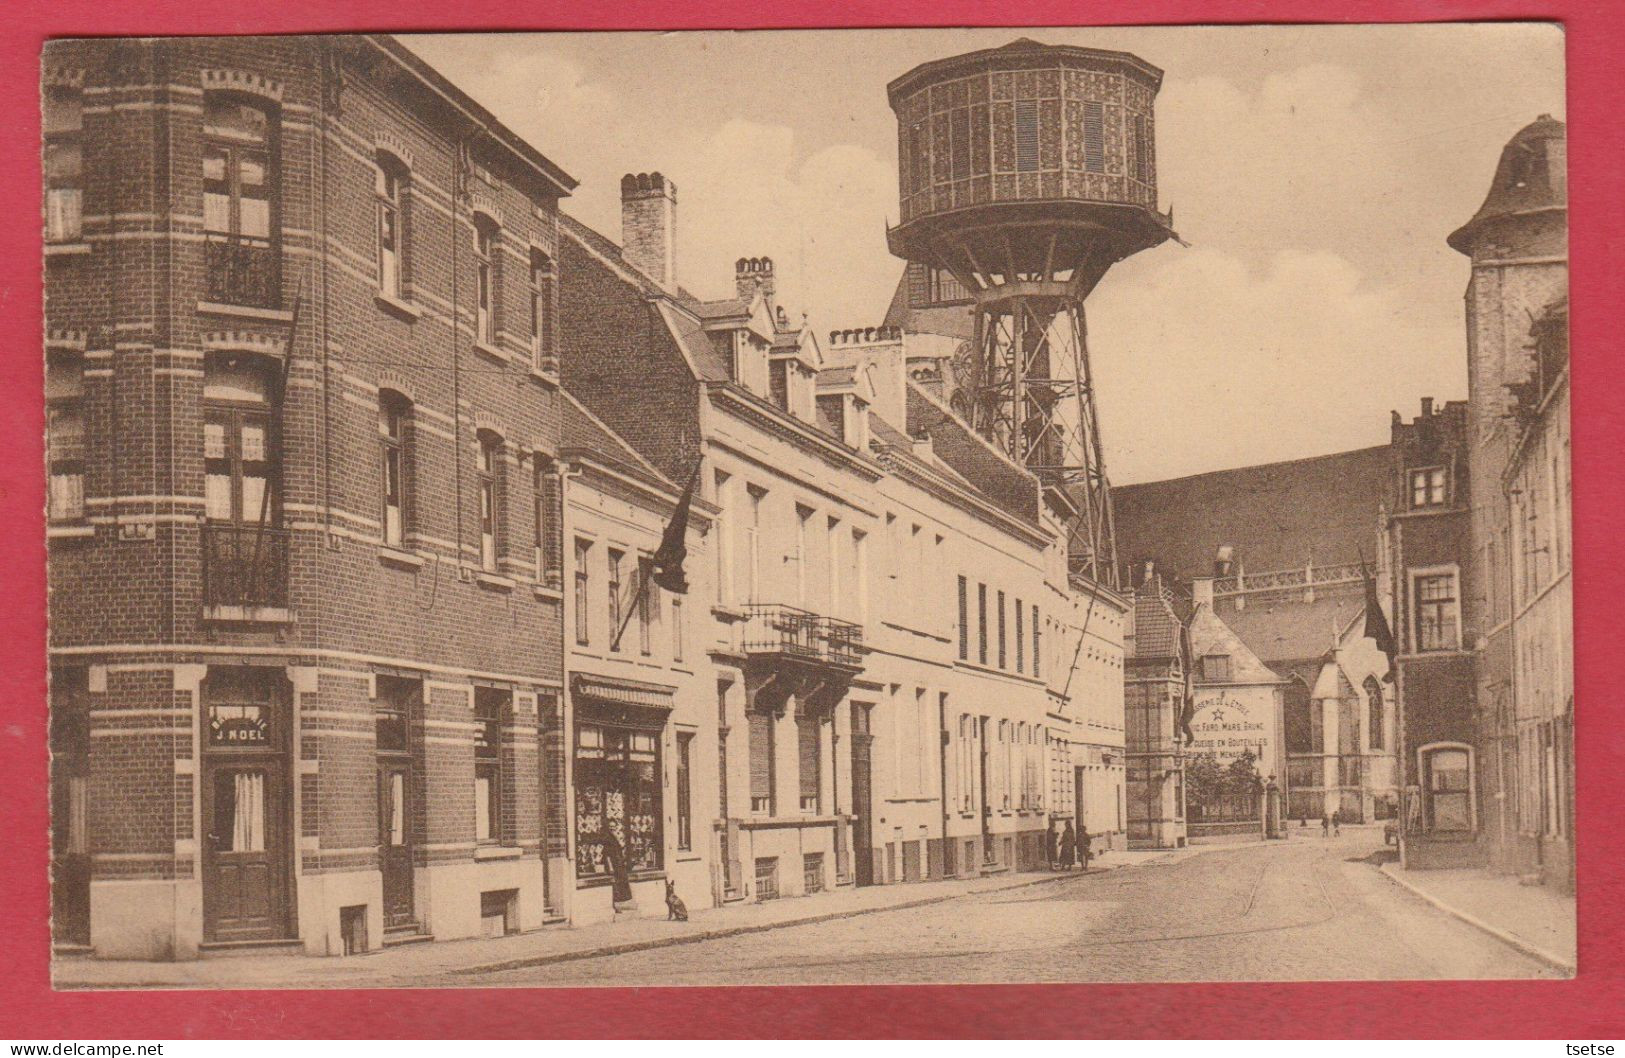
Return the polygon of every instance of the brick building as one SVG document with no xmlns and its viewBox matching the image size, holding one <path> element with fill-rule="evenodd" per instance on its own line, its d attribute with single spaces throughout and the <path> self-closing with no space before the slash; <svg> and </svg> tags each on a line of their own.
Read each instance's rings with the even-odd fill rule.
<svg viewBox="0 0 1625 1058">
<path fill-rule="evenodd" d="M 1181 721 L 1188 719 L 1186 705 L 1193 662 L 1187 629 L 1190 615 L 1176 607 L 1176 599 L 1153 565 L 1147 564 L 1134 592 L 1125 635 L 1126 800 L 1126 837 L 1130 848 L 1183 848 L 1187 840 L 1184 767 L 1187 736 Z"/>
<path fill-rule="evenodd" d="M 445 938 L 530 928 L 546 916 L 539 734 L 559 710 L 561 598 L 554 531 L 561 399 L 552 356 L 558 201 L 574 181 L 391 39 L 356 37 L 51 41 L 45 55 L 50 631 L 57 940 L 108 956 L 179 957 L 261 944 L 329 954 L 426 936 Z"/>
<path fill-rule="evenodd" d="M 1465 298 L 1469 386 L 1467 414 L 1472 559 L 1461 617 L 1474 653 L 1479 739 L 1468 765 L 1479 793 L 1477 825 L 1493 867 L 1566 886 L 1572 882 L 1572 820 L 1568 813 L 1572 775 L 1571 607 L 1568 601 L 1567 401 L 1565 335 L 1561 357 L 1549 351 L 1567 322 L 1566 128 L 1545 114 L 1518 132 L 1504 148 L 1486 198 L 1475 216 L 1449 237 L 1448 244 L 1472 262 Z"/>
</svg>

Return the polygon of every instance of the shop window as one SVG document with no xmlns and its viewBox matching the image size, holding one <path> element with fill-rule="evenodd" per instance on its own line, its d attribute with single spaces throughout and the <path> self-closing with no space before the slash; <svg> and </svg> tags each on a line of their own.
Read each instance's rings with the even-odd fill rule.
<svg viewBox="0 0 1625 1058">
<path fill-rule="evenodd" d="M 383 526 L 384 543 L 393 546 L 402 546 L 408 529 L 408 508 L 407 477 L 410 466 L 410 440 L 411 404 L 402 395 L 385 390 L 380 392 L 379 421 Z"/>
<path fill-rule="evenodd" d="M 402 161 L 391 154 L 380 153 L 377 159 L 375 179 L 377 262 L 380 292 L 390 298 L 403 298 L 408 272 L 406 227 L 408 194 L 410 173 Z"/>
<path fill-rule="evenodd" d="M 1445 744 L 1422 747 L 1419 751 L 1424 799 L 1424 822 L 1429 831 L 1442 833 L 1457 832 L 1471 832 L 1475 826 L 1472 786 L 1472 750 L 1464 745 Z"/>
<path fill-rule="evenodd" d="M 575 764 L 577 835 L 577 873 L 579 877 L 610 876 L 614 859 L 622 858 L 629 872 L 660 870 L 663 863 L 661 824 L 662 799 L 658 730 L 636 729 L 586 722 L 577 725 Z"/>
<path fill-rule="evenodd" d="M 1459 604 L 1456 587 L 1456 574 L 1452 572 L 1416 574 L 1413 580 L 1416 615 L 1416 649 L 1420 652 L 1454 650 L 1459 648 Z"/>
<path fill-rule="evenodd" d="M 205 94 L 203 168 L 205 261 L 207 300 L 263 308 L 276 308 L 280 306 L 279 165 L 276 120 L 271 110 L 259 103 L 227 93 L 215 92 Z"/>
<path fill-rule="evenodd" d="M 475 780 L 476 840 L 481 843 L 500 844 L 510 837 L 504 824 L 505 785 L 509 777 L 502 763 L 505 736 L 503 730 L 505 718 L 511 706 L 511 692 L 493 688 L 477 687 L 475 697 Z"/>
<path fill-rule="evenodd" d="M 676 792 L 677 848 L 681 851 L 690 851 L 693 847 L 692 796 L 692 746 L 694 735 L 690 733 L 679 733 L 676 740 Z"/>
<path fill-rule="evenodd" d="M 43 109 L 44 171 L 46 190 L 46 242 L 51 243 L 75 243 L 82 239 L 83 193 L 83 149 L 82 132 L 83 98 L 79 89 L 63 86 L 54 86 L 46 90 Z"/>
</svg>

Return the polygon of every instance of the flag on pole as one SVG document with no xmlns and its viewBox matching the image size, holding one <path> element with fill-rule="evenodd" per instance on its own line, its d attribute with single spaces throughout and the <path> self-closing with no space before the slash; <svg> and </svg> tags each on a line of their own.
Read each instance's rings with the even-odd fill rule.
<svg viewBox="0 0 1625 1058">
<path fill-rule="evenodd" d="M 1392 682 L 1394 675 L 1394 663 L 1397 652 L 1397 645 L 1380 603 L 1374 574 L 1366 564 L 1362 556 L 1361 562 L 1365 588 L 1365 616 L 1364 637 L 1371 638 L 1388 659 L 1389 667 L 1384 682 Z"/>
<path fill-rule="evenodd" d="M 691 506 L 700 466 L 698 460 L 664 533 L 660 545 L 651 560 L 651 578 L 656 585 L 675 594 L 687 594 L 688 588 L 684 564 L 687 555 L 686 536 Z"/>
<path fill-rule="evenodd" d="M 1188 622 L 1180 622 L 1179 639 L 1179 647 L 1182 658 L 1183 683 L 1179 719 L 1179 723 L 1185 744 L 1190 747 L 1196 740 L 1191 725 L 1195 712 L 1195 672 L 1196 660 L 1190 636 L 1190 630 Z"/>
</svg>

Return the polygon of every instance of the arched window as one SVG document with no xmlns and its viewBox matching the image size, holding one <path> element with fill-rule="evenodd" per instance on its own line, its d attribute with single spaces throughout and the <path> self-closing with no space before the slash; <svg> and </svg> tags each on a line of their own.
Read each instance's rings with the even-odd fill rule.
<svg viewBox="0 0 1625 1058">
<path fill-rule="evenodd" d="M 403 162 L 392 154 L 380 152 L 378 156 L 375 187 L 376 196 L 378 265 L 379 290 L 387 297 L 399 299 L 405 296 L 408 275 L 407 252 L 408 195 L 410 182 L 410 171 Z"/>
<path fill-rule="evenodd" d="M 474 216 L 475 240 L 476 296 L 476 341 L 494 347 L 497 324 L 496 320 L 500 265 L 498 247 L 500 229 L 494 219 L 482 213 Z"/>
<path fill-rule="evenodd" d="M 1475 829 L 1476 821 L 1473 794 L 1473 751 L 1468 745 L 1456 743 L 1442 743 L 1423 746 L 1418 751 L 1423 802 L 1423 824 L 1430 833 L 1469 833 Z"/>
<path fill-rule="evenodd" d="M 481 567 L 493 573 L 497 568 L 502 526 L 501 511 L 501 486 L 503 459 L 503 442 L 501 437 L 488 430 L 482 430 L 479 435 L 479 457 L 478 480 L 480 512 L 480 543 Z"/>
<path fill-rule="evenodd" d="M 555 369 L 552 329 L 552 290 L 554 279 L 552 262 L 547 255 L 533 248 L 530 257 L 528 284 L 530 344 L 533 367 L 539 371 L 551 371 Z"/>
<path fill-rule="evenodd" d="M 1380 682 L 1373 676 L 1368 676 L 1363 683 L 1368 705 L 1368 738 L 1367 745 L 1369 750 L 1383 750 L 1385 746 L 1385 719 L 1383 694 Z"/>
<path fill-rule="evenodd" d="M 1309 689 L 1302 677 L 1294 673 L 1284 690 L 1284 723 L 1288 753 L 1319 753 L 1322 749 L 1317 735 Z"/>
<path fill-rule="evenodd" d="M 411 402 L 401 394 L 383 389 L 379 397 L 380 480 L 382 495 L 383 542 L 392 546 L 401 546 L 410 527 L 409 477 L 411 468 Z"/>
<path fill-rule="evenodd" d="M 204 104 L 204 143 L 202 155 L 204 204 L 205 266 L 208 301 L 274 309 L 280 305 L 279 165 L 275 118 L 271 110 L 259 101 L 225 92 L 208 92 Z"/>
</svg>

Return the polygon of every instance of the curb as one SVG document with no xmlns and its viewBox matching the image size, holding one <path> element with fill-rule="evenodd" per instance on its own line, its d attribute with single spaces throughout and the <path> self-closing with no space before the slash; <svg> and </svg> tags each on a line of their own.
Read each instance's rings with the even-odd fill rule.
<svg viewBox="0 0 1625 1058">
<path fill-rule="evenodd" d="M 449 975 L 477 975 L 629 953 L 708 941 L 879 913 L 917 908 L 973 896 L 1012 891 L 1087 876 L 1062 873 L 1003 886 L 971 892 L 946 894 L 893 904 L 852 910 L 826 912 L 767 923 L 728 927 L 692 933 L 514 959 L 447 970 Z"/>
<path fill-rule="evenodd" d="M 1477 929 L 1523 954 L 1562 972 L 1572 978 L 1578 971 L 1574 962 L 1552 954 L 1534 944 L 1458 909 L 1424 890 L 1395 871 L 1389 870 L 1387 864 L 1378 868 L 1379 872 L 1395 884 L 1417 896 L 1436 908 Z"/>
</svg>

